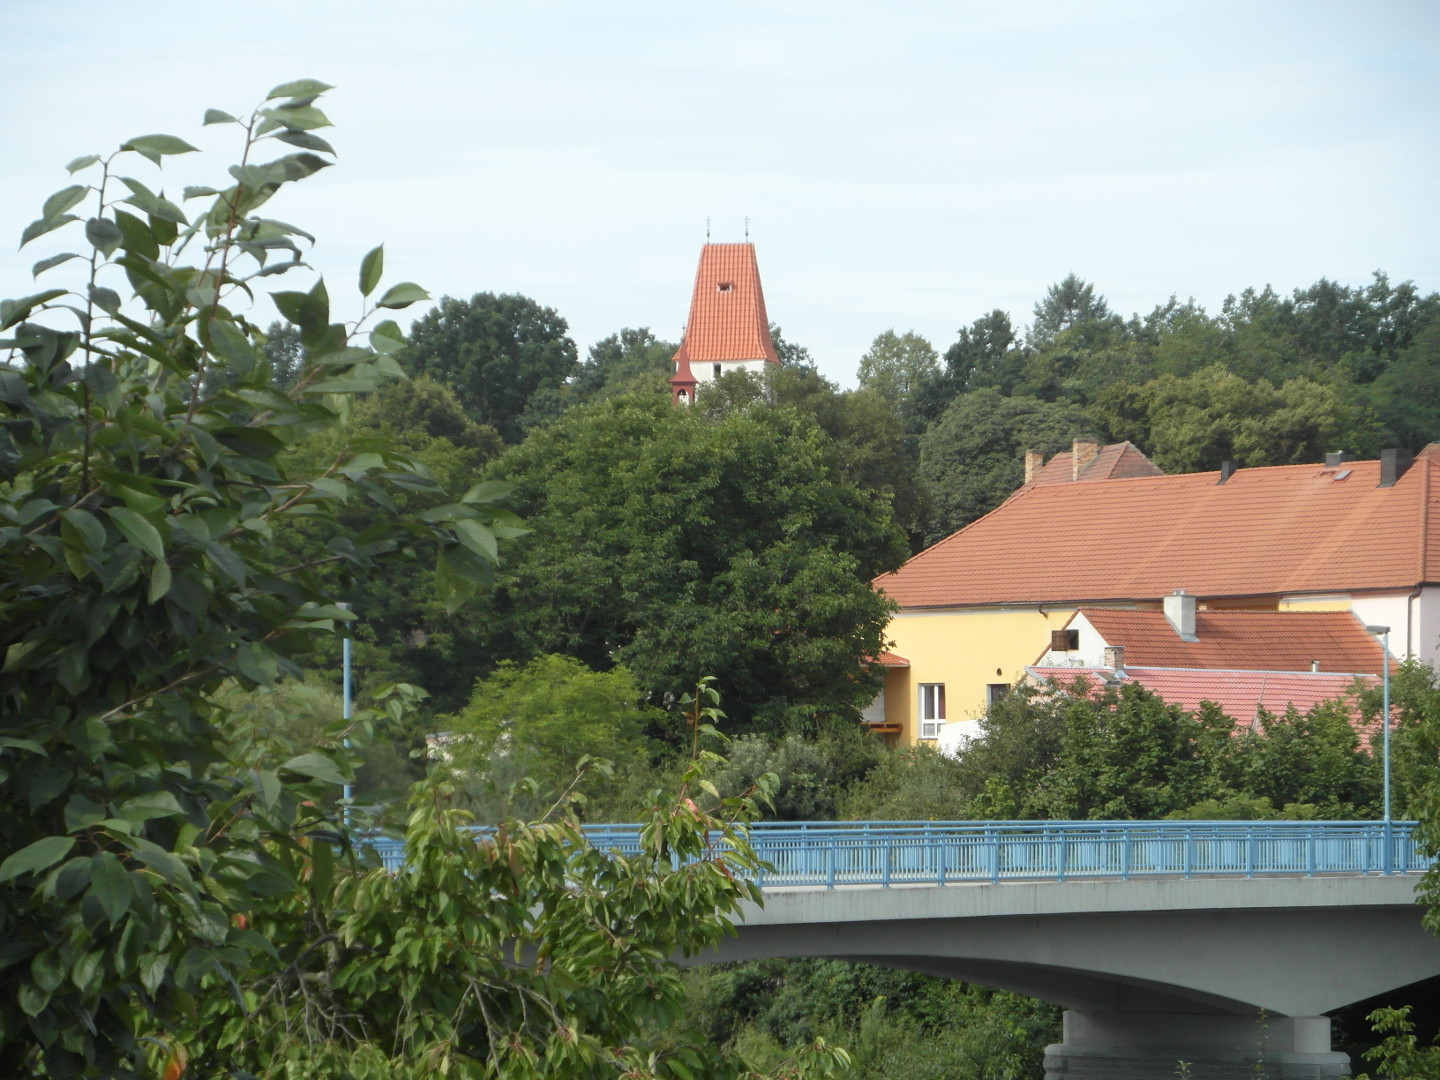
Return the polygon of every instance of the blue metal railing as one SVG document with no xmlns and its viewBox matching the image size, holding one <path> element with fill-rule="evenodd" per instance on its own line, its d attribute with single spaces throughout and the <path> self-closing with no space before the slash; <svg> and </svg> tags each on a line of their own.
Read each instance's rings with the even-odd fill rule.
<svg viewBox="0 0 1440 1080">
<path fill-rule="evenodd" d="M 1403 873 L 1427 870 L 1431 861 L 1417 850 L 1413 822 L 1356 822 L 1275 821 L 1258 822 L 1032 821 L 967 822 L 920 822 L 758 823 L 750 829 L 750 844 L 769 868 L 756 875 L 761 888 L 806 886 L 913 885 L 1111 877 L 1115 878 Z M 594 847 L 632 855 L 641 851 L 637 825 L 593 825 L 583 830 Z M 403 866 L 403 841 L 377 838 L 368 841 L 390 870 Z"/>
</svg>

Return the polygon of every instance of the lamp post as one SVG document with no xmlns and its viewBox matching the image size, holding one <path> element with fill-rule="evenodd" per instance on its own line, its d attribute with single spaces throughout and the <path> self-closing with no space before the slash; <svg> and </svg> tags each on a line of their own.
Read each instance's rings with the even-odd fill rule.
<svg viewBox="0 0 1440 1080">
<path fill-rule="evenodd" d="M 1385 873 L 1390 873 L 1392 865 L 1391 854 L 1392 815 L 1391 800 L 1390 745 L 1390 655 L 1389 642 L 1390 626 L 1366 625 L 1366 631 L 1382 638 L 1382 725 L 1383 813 L 1383 868 Z"/>
<path fill-rule="evenodd" d="M 347 625 L 345 635 L 342 639 L 342 715 L 347 733 L 351 716 L 352 689 L 351 676 L 351 641 Z M 348 830 L 351 819 L 351 804 L 353 797 L 353 784 L 347 780 L 342 789 L 342 820 Z M 348 612 L 352 608 L 348 602 L 337 604 L 339 608 Z M 347 734 L 343 744 L 348 748 L 351 744 Z"/>
</svg>

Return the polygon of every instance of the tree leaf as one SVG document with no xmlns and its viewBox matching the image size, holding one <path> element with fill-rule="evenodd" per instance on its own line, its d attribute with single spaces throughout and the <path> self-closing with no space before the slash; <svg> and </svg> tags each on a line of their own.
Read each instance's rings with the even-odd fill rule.
<svg viewBox="0 0 1440 1080">
<path fill-rule="evenodd" d="M 100 155 L 86 155 L 73 159 L 66 167 L 67 172 L 73 175 L 75 173 L 91 166 L 101 160 Z"/>
<path fill-rule="evenodd" d="M 74 214 L 64 214 L 56 218 L 52 219 L 41 218 L 33 222 L 23 230 L 20 247 L 24 246 L 32 240 L 73 221 L 81 220 Z"/>
<path fill-rule="evenodd" d="M 78 540 L 80 545 L 92 554 L 100 554 L 106 549 L 106 535 L 104 527 L 98 519 L 87 511 L 77 508 L 68 508 L 60 512 L 63 538 Z M 73 530 L 73 536 L 66 530 Z"/>
<path fill-rule="evenodd" d="M 90 190 L 88 186 L 76 184 L 68 187 L 51 195 L 46 201 L 42 209 L 42 217 L 46 219 L 53 218 L 70 210 L 85 198 L 86 193 Z"/>
<path fill-rule="evenodd" d="M 90 892 L 96 899 L 112 925 L 116 924 L 128 909 L 134 895 L 129 873 L 112 852 L 101 852 L 92 857 Z"/>
<path fill-rule="evenodd" d="M 152 565 L 147 592 L 147 602 L 151 604 L 158 603 L 170 590 L 172 583 L 172 574 L 166 560 L 157 558 Z"/>
<path fill-rule="evenodd" d="M 197 151 L 195 147 L 183 140 L 173 136 L 164 134 L 152 134 L 132 138 L 120 146 L 121 151 L 132 150 L 141 154 L 155 163 L 160 164 L 162 155 L 171 155 Z"/>
<path fill-rule="evenodd" d="M 336 785 L 343 785 L 346 779 L 339 771 L 334 761 L 324 755 L 316 753 L 307 753 L 292 758 L 284 763 L 278 771 L 295 773 Z"/>
<path fill-rule="evenodd" d="M 281 84 L 273 88 L 266 96 L 266 101 L 281 98 L 291 98 L 312 95 L 318 95 L 334 87 L 314 79 L 301 79 Z"/>
<path fill-rule="evenodd" d="M 89 298 L 95 305 L 108 314 L 114 314 L 118 312 L 121 306 L 121 299 L 118 293 L 114 290 L 103 286 L 91 285 L 89 289 Z"/>
<path fill-rule="evenodd" d="M 361 295 L 367 297 L 372 293 L 377 286 L 383 273 L 383 244 L 374 248 L 366 254 L 362 260 L 359 276 L 359 284 Z"/>
<path fill-rule="evenodd" d="M 80 257 L 75 253 L 63 253 L 46 258 L 35 263 L 32 269 L 32 277 L 37 277 L 42 273 L 69 260 Z"/>
<path fill-rule="evenodd" d="M 85 232 L 88 241 L 108 258 L 118 247 L 123 239 L 123 234 L 118 224 L 107 218 L 92 218 L 87 221 Z"/>
<path fill-rule="evenodd" d="M 212 108 L 207 108 L 202 121 L 202 125 L 208 125 L 220 123 L 239 123 L 238 119 L 230 114 L 220 110 Z"/>
<path fill-rule="evenodd" d="M 428 292 L 416 284 L 409 282 L 402 282 L 390 288 L 382 297 L 378 303 L 378 307 L 397 309 L 405 308 L 414 303 L 430 299 Z"/>
<path fill-rule="evenodd" d="M 385 320 L 376 326 L 370 335 L 369 342 L 372 348 L 378 353 L 385 355 L 393 354 L 404 348 L 406 344 L 405 338 L 397 323 L 393 320 Z"/>
<path fill-rule="evenodd" d="M 160 533 L 149 520 L 127 507 L 119 506 L 111 506 L 106 511 L 122 534 L 130 541 L 157 560 L 163 560 L 165 556 L 164 544 Z"/>
<path fill-rule="evenodd" d="M 324 139 L 308 131 L 298 130 L 285 130 L 274 136 L 277 140 L 306 149 L 335 155 L 334 147 Z"/>
<path fill-rule="evenodd" d="M 0 864 L 0 882 L 9 881 L 22 874 L 46 869 L 63 859 L 74 846 L 75 838 L 67 836 L 49 836 L 36 841 L 13 853 Z"/>
</svg>

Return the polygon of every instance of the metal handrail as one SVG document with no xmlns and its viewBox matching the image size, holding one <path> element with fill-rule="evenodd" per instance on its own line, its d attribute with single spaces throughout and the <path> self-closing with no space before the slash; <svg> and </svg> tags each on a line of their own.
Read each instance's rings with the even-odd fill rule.
<svg viewBox="0 0 1440 1080">
<path fill-rule="evenodd" d="M 762 888 L 813 886 L 948 884 L 1026 880 L 1064 881 L 1088 878 L 1184 877 L 1403 873 L 1427 870 L 1431 860 L 1417 849 L 1413 823 L 1284 821 L 950 821 L 946 822 L 764 822 L 749 829 L 749 843 L 766 866 L 755 878 Z M 639 825 L 588 825 L 582 830 L 594 847 L 632 855 L 641 852 Z M 403 865 L 403 841 L 376 838 L 367 842 L 392 870 Z"/>
</svg>

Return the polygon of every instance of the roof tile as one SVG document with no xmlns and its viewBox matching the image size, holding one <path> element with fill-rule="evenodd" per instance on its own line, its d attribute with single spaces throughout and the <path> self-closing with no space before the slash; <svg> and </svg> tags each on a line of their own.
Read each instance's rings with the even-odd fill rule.
<svg viewBox="0 0 1440 1080">
<path fill-rule="evenodd" d="M 1196 613 L 1196 642 L 1184 641 L 1162 612 L 1084 608 L 1080 610 L 1106 644 L 1124 646 L 1126 668 L 1137 667 L 1246 670 L 1308 673 L 1313 662 L 1318 662 L 1320 672 L 1377 674 L 1381 670 L 1383 648 L 1351 612 L 1200 611 Z"/>
<path fill-rule="evenodd" d="M 1205 598 L 1337 593 L 1408 588 L 1440 581 L 1440 530 L 1429 528 L 1437 496 L 1431 476 L 1440 459 L 1422 454 L 1392 487 L 1379 487 L 1379 461 L 1347 462 L 1343 466 L 1299 465 L 1238 470 L 1222 485 L 1217 472 L 1110 479 L 1098 483 L 1029 484 L 987 515 L 921 553 L 874 583 L 905 609 L 1024 603 L 1049 604 L 1109 600 L 1157 600 L 1178 587 Z"/>
</svg>

